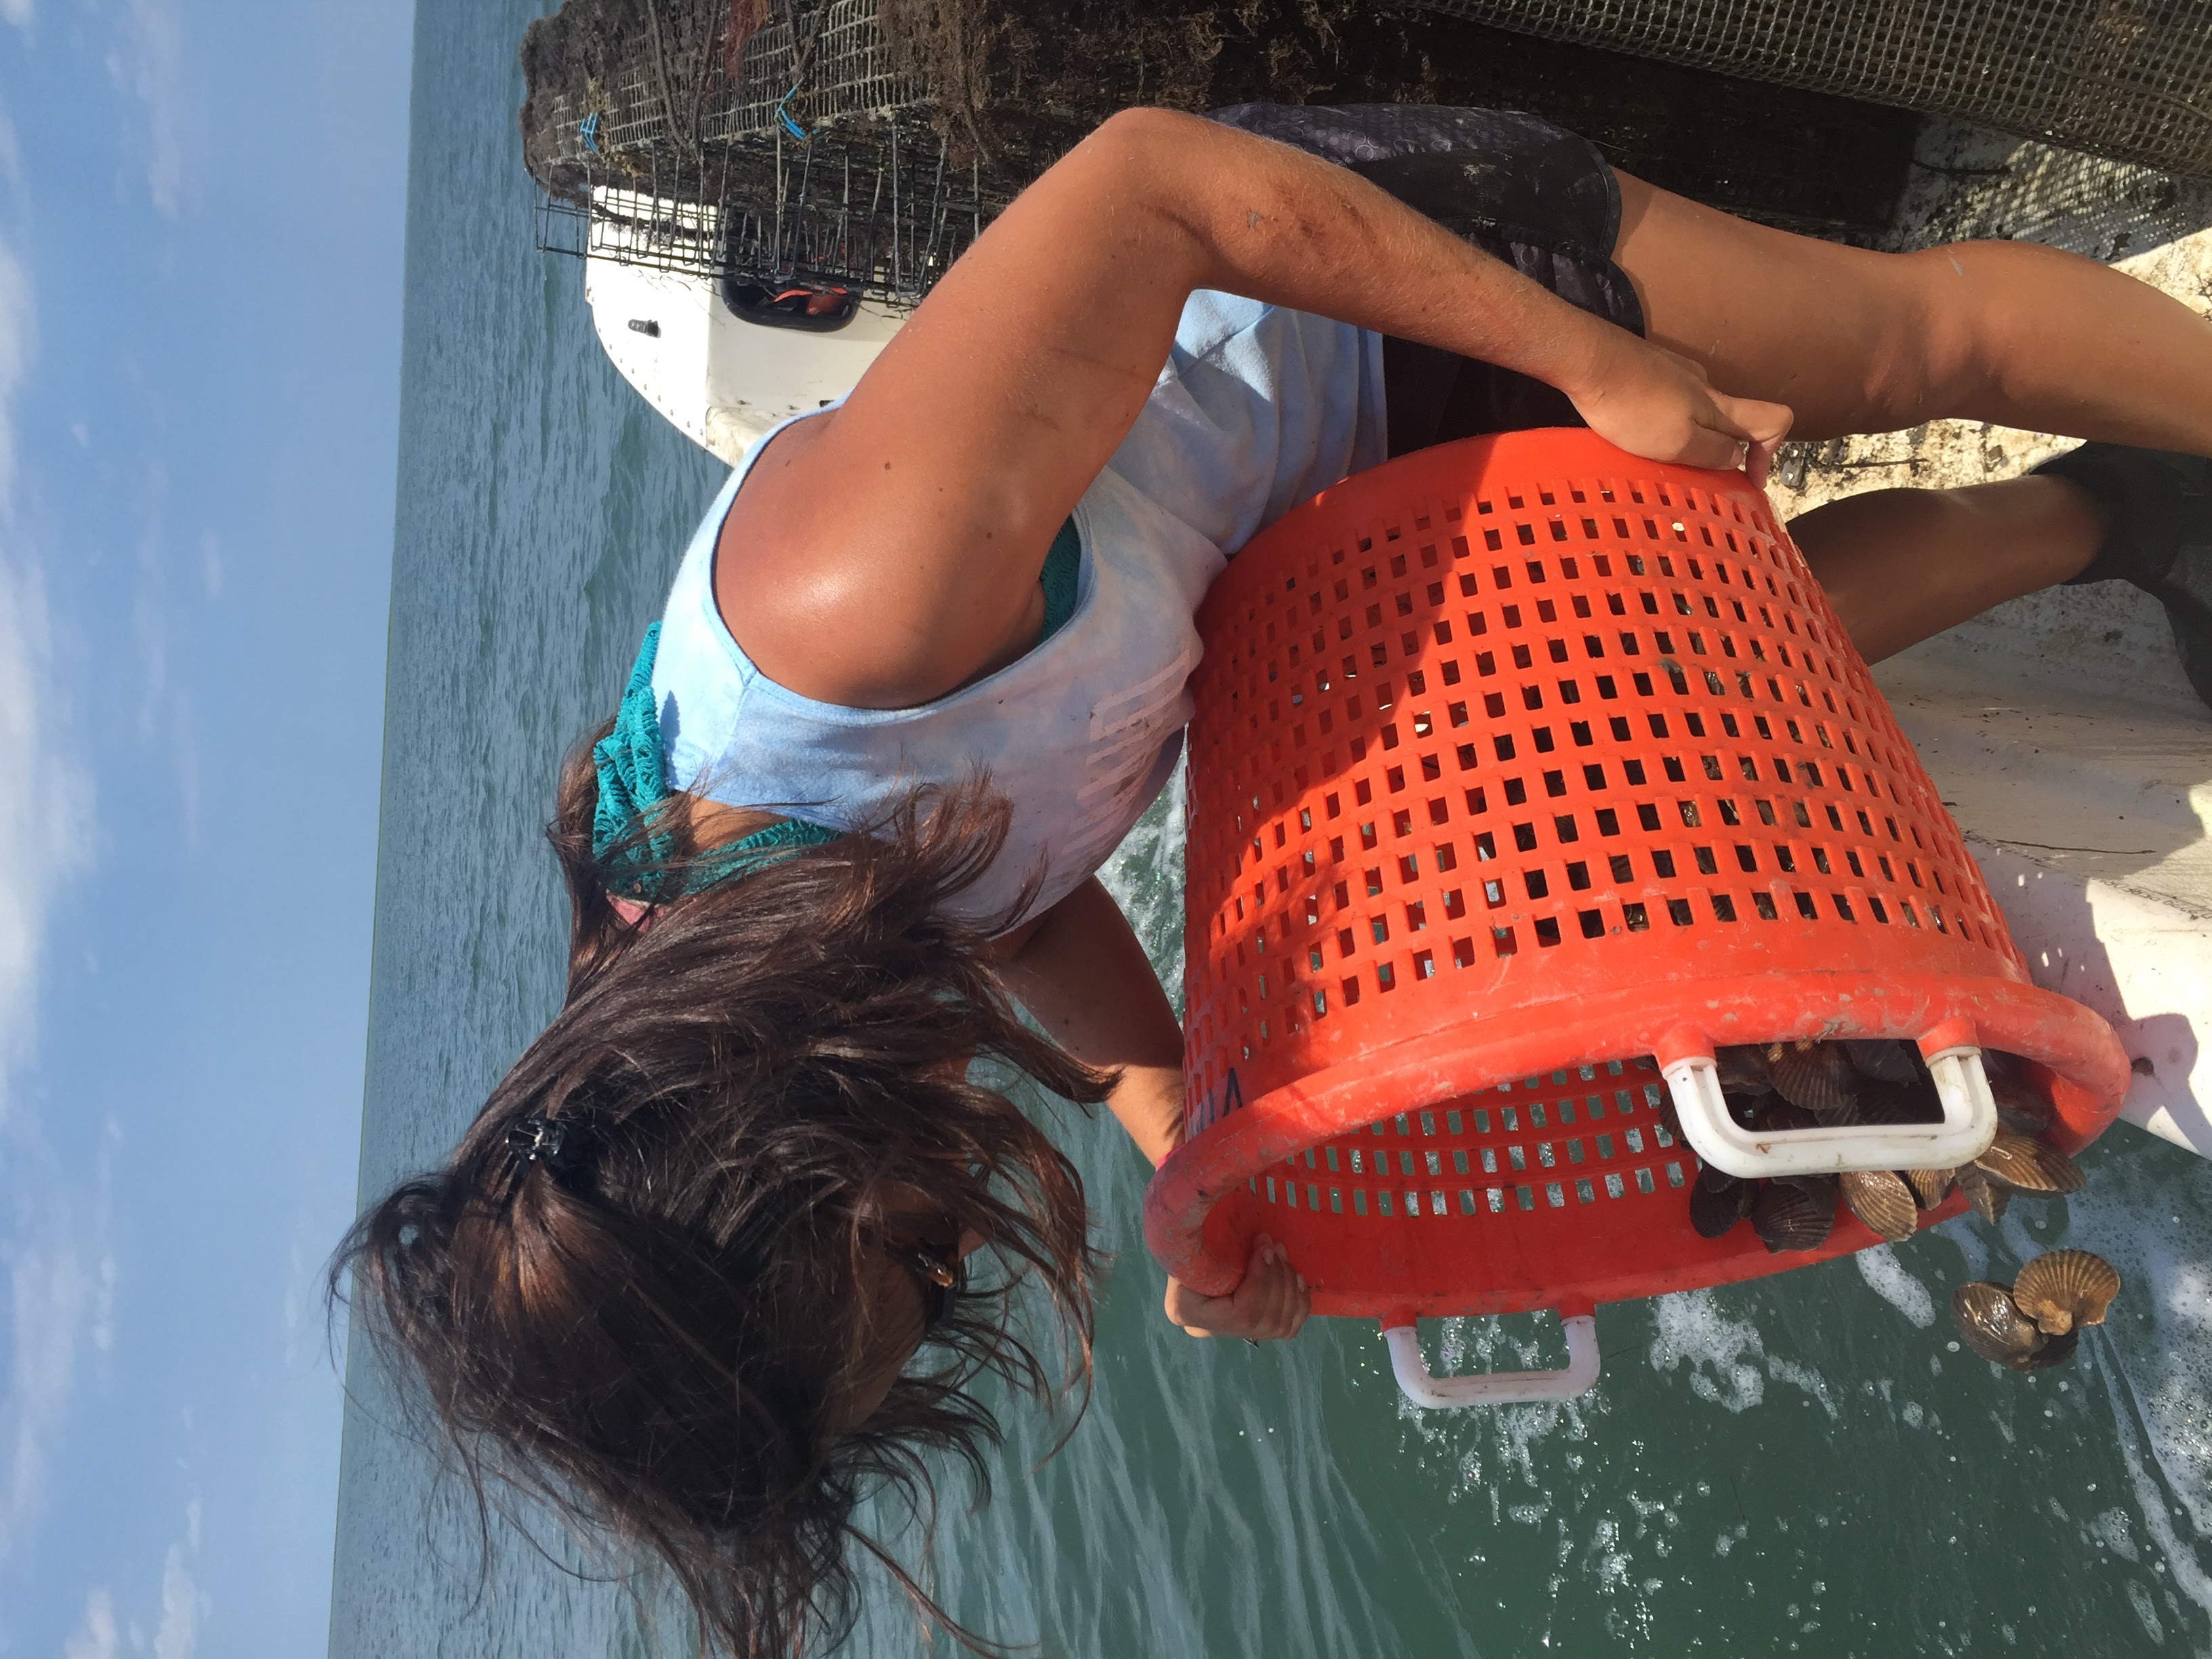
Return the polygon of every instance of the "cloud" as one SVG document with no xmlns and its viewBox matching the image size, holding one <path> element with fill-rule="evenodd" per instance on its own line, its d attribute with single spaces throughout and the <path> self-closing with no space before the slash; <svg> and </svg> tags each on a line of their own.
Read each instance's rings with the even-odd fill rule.
<svg viewBox="0 0 2212 1659">
<path fill-rule="evenodd" d="M 15 781 L 0 793 L 0 1126 L 11 1115 L 6 1074 L 25 1058 L 30 1044 L 39 968 L 44 953 L 51 903 L 58 884 L 82 871 L 89 860 L 92 788 L 89 775 L 77 761 L 67 732 L 70 710 L 55 689 L 51 628 L 43 581 L 37 569 L 0 546 L 0 776 Z"/>
<path fill-rule="evenodd" d="M 21 154 L 18 136 L 13 123 L 3 111 L 0 111 L 0 182 L 4 182 L 13 192 L 20 194 L 22 185 Z"/>
<path fill-rule="evenodd" d="M 194 1659 L 201 1627 L 210 1604 L 192 1577 L 186 1561 L 199 1551 L 202 1514 L 200 1498 L 195 1494 L 185 1507 L 186 1537 L 183 1543 L 171 1545 L 167 1553 L 161 1583 L 161 1616 L 150 1646 L 155 1659 Z M 112 1593 L 103 1585 L 88 1592 L 83 1620 L 64 1646 L 62 1659 L 118 1659 L 126 1645 L 133 1654 L 144 1652 L 149 1646 L 143 1626 L 134 1618 L 125 1628 L 118 1626 Z"/>
<path fill-rule="evenodd" d="M 158 459 L 147 466 L 143 488 L 143 507 L 132 610 L 133 640 L 143 682 L 137 724 L 140 735 L 149 746 L 164 751 L 176 777 L 180 823 L 187 850 L 198 851 L 201 773 L 194 710 L 189 697 L 172 686 L 170 642 L 173 617 L 167 555 L 167 511 L 170 491 L 167 469 Z M 220 555 L 210 537 L 202 538 L 202 586 L 221 585 Z"/>
<path fill-rule="evenodd" d="M 47 902 L 55 884 L 82 866 L 89 799 L 89 779 L 61 736 L 65 712 L 53 692 L 52 633 L 43 580 L 19 546 L 12 508 L 17 457 L 14 404 L 28 376 L 34 351 L 34 302 L 30 278 L 11 247 L 0 240 L 0 775 L 17 781 L 0 793 L 0 1126 L 9 1119 L 7 1073 L 27 1040 L 35 974 L 43 945 Z"/>
<path fill-rule="evenodd" d="M 168 495 L 167 469 L 158 459 L 148 466 L 143 487 L 144 510 L 137 550 L 138 575 L 132 602 L 133 642 L 142 673 L 142 693 L 137 722 L 141 737 L 151 743 L 159 734 L 168 684 L 168 630 L 170 613 L 165 551 L 164 517 Z"/>
<path fill-rule="evenodd" d="M 153 1643 L 154 1659 L 192 1659 L 197 1645 L 199 1624 L 207 1603 L 185 1567 L 184 1547 L 173 1545 L 167 1553 L 161 1587 L 162 1613 Z"/>
<path fill-rule="evenodd" d="M 14 527 L 0 510 L 0 775 L 17 781 L 0 793 L 0 1295 L 4 1295 L 7 1369 L 0 1374 L 0 1559 L 8 1559 L 43 1506 L 51 1447 L 67 1419 L 83 1347 L 112 1348 L 115 1259 L 106 1241 L 115 1133 L 112 1124 L 97 1155 L 94 1190 L 88 1203 L 81 1182 L 65 1178 L 31 1108 L 17 1097 L 19 1079 L 34 1051 L 40 978 L 55 892 L 88 863 L 91 786 L 67 736 L 68 709 L 54 690 L 48 611 L 39 572 L 5 546 Z"/>
<path fill-rule="evenodd" d="M 0 0 L 0 21 L 26 30 L 29 29 L 34 20 L 34 0 Z"/>
<path fill-rule="evenodd" d="M 111 1115 L 106 1121 L 94 1170 L 94 1199 L 90 1243 L 94 1246 L 94 1285 L 87 1332 L 96 1351 L 105 1355 L 113 1351 L 115 1295 L 119 1275 L 118 1258 L 108 1243 L 112 1237 L 114 1157 L 123 1138 L 118 1122 Z M 197 1499 L 193 1512 L 195 1549 L 197 1546 Z"/>
<path fill-rule="evenodd" d="M 9 1557 L 43 1506 L 50 1446 L 64 1422 L 75 1389 L 79 1353 L 97 1297 L 97 1271 L 89 1267 L 65 1199 L 33 1197 L 21 1181 L 15 1196 L 15 1236 L 0 1243 L 0 1267 L 6 1273 L 10 1352 L 4 1391 L 0 1396 L 0 1561 Z M 44 1153 L 44 1146 L 27 1147 L 20 1123 L 8 1149 L 14 1163 L 26 1152 Z M 40 1174 L 52 1180 L 51 1154 L 26 1160 L 50 1166 Z"/>
<path fill-rule="evenodd" d="M 83 1345 L 112 1343 L 113 1261 L 105 1244 L 112 1137 L 98 1152 L 97 1195 L 87 1205 L 64 1177 L 32 1110 L 17 1097 L 21 1071 L 34 1051 L 40 985 L 54 895 L 89 861 L 91 782 L 70 733 L 70 709 L 57 689 L 52 624 L 42 574 L 13 510 L 18 456 L 14 410 L 35 356 L 35 308 L 31 279 L 11 245 L 0 239 L 0 777 L 9 781 L 0 791 L 0 1303 L 7 1340 L 0 1379 L 0 1560 L 9 1558 L 42 1507 L 51 1449 L 69 1413 Z M 0 20 L 27 25 L 32 9 L 23 0 L 0 0 Z M 12 163 L 12 137 L 0 146 L 0 163 Z M 99 1638 L 93 1607 L 88 1609 L 88 1639 Z"/>
<path fill-rule="evenodd" d="M 13 404 L 27 377 L 35 347 L 35 312 L 32 285 L 25 268 L 11 247 L 0 241 L 0 513 L 11 506 L 17 456 Z"/>
<path fill-rule="evenodd" d="M 21 781 L 0 793 L 0 1124 L 8 1119 L 6 1072 L 26 1041 L 34 975 L 44 938 L 46 902 L 52 884 L 79 864 L 88 782 L 58 737 L 62 713 L 51 690 L 52 637 L 44 586 L 37 569 L 15 550 L 12 507 L 17 456 L 13 405 L 29 373 L 34 346 L 34 308 L 29 276 L 11 248 L 0 240 L 0 775 Z"/>
<path fill-rule="evenodd" d="M 112 76 L 140 105 L 144 124 L 141 138 L 147 189 L 153 207 L 165 218 L 175 220 L 180 210 L 185 179 L 185 152 L 182 136 L 186 106 L 181 21 L 176 0 L 128 0 L 125 32 L 107 61 Z M 28 4 L 28 0 L 0 0 L 0 9 L 11 4 Z"/>
<path fill-rule="evenodd" d="M 43 1508 L 51 1448 L 67 1420 L 85 1343 L 103 1352 L 112 1348 L 116 1260 L 110 1244 L 114 1158 L 121 1137 L 111 1120 L 95 1157 L 89 1206 L 75 1201 L 55 1156 L 28 1113 L 19 1111 L 13 1121 L 0 1127 L 0 1165 L 5 1168 L 8 1231 L 0 1237 L 0 1273 L 5 1279 L 8 1367 L 0 1379 L 0 1562 L 9 1558 Z"/>
<path fill-rule="evenodd" d="M 105 1588 L 96 1588 L 88 1594 L 83 1622 L 76 1632 L 69 1638 L 64 1649 L 63 1659 L 116 1659 L 121 1644 L 111 1595 Z"/>
</svg>

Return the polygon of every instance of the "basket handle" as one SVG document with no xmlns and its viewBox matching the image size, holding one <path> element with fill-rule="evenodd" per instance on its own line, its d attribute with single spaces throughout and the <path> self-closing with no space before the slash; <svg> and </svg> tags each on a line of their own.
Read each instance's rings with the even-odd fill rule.
<svg viewBox="0 0 2212 1659">
<path fill-rule="evenodd" d="M 1832 1127 L 1774 1133 L 1744 1129 L 1730 1116 L 1720 1086 L 1709 1036 L 1678 1032 L 1670 1039 L 1662 1066 L 1685 1137 L 1703 1163 L 1743 1179 L 1866 1170 L 1953 1168 L 1970 1162 L 1990 1147 L 1998 1127 L 1996 1107 L 1972 1033 L 1952 1029 L 1963 1022 L 1948 1022 L 1921 1045 L 1944 1109 L 1940 1124 Z"/>
<path fill-rule="evenodd" d="M 1575 1398 L 1588 1391 L 1598 1379 L 1600 1362 L 1593 1313 L 1566 1316 L 1562 1320 L 1570 1359 L 1564 1370 L 1438 1376 L 1427 1370 L 1413 1323 L 1386 1325 L 1382 1333 L 1390 1353 L 1395 1375 L 1403 1394 L 1415 1406 L 1430 1409 L 1522 1403 Z"/>
</svg>

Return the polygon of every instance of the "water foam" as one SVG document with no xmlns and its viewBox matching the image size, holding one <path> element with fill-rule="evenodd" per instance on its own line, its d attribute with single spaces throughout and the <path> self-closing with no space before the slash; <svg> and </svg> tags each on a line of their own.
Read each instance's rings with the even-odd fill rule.
<svg viewBox="0 0 2212 1659">
<path fill-rule="evenodd" d="M 1400 1398 L 1398 1416 L 1427 1444 L 1450 1449 L 1456 1460 L 1457 1493 L 1470 1492 L 1488 1486 L 1494 1508 L 1498 1502 L 1498 1479 L 1485 1480 L 1490 1469 L 1540 1492 L 1545 1485 L 1536 1459 L 1542 1443 L 1556 1436 L 1571 1443 L 1589 1437 L 1589 1417 L 1603 1412 L 1602 1395 L 1594 1395 L 1573 1401 L 1528 1403 L 1468 1413 L 1426 1412 Z M 1528 1324 L 1491 1316 L 1443 1320 L 1438 1370 L 1443 1374 L 1542 1369 L 1559 1366 L 1562 1356 L 1550 1352 Z M 1540 1505 L 1517 1504 L 1507 1511 L 1510 1518 L 1529 1523 L 1540 1519 L 1548 1508 L 1548 1497 Z M 1467 1443 L 1470 1428 L 1476 1432 L 1475 1444 Z"/>
<path fill-rule="evenodd" d="M 1769 1379 L 1797 1388 L 1820 1404 L 1832 1420 L 1839 1413 L 1826 1380 L 1808 1366 L 1767 1353 L 1759 1331 L 1749 1321 L 1732 1318 L 1723 1312 L 1715 1291 L 1698 1290 L 1662 1297 L 1652 1304 L 1658 1329 L 1649 1352 L 1653 1369 L 1670 1373 L 1689 1364 L 1689 1387 L 1697 1396 L 1736 1414 L 1761 1404 Z"/>
<path fill-rule="evenodd" d="M 1924 1285 L 1899 1261 L 1891 1246 L 1885 1244 L 1858 1251 L 1854 1259 L 1865 1283 L 1917 1327 L 1925 1329 L 1935 1322 L 1935 1300 Z"/>
<path fill-rule="evenodd" d="M 2212 1231 L 2202 1200 L 2212 1173 L 2122 1127 L 2114 1149 L 2133 1156 L 2100 1158 L 2088 1188 L 2068 1199 L 2064 1226 L 2048 1242 L 2036 1238 L 2015 1207 L 2002 1228 L 2002 1242 L 2023 1261 L 2049 1248 L 2088 1249 L 2109 1259 L 2123 1275 L 2123 1291 L 2106 1327 L 2085 1333 L 2078 1363 L 2102 1389 L 2113 1424 L 2116 1447 L 2133 1489 L 2134 1510 L 2106 1509 L 2084 1528 L 2122 1559 L 2142 1561 L 2171 1584 L 2172 1615 L 2182 1618 L 2177 1595 L 2212 1617 L 2212 1553 L 2203 1540 L 2212 1536 Z M 2128 1598 L 2153 1641 L 2162 1628 L 2148 1591 L 2130 1583 Z"/>
<path fill-rule="evenodd" d="M 1713 1291 L 1699 1290 L 1665 1296 L 1654 1304 L 1657 1331 L 1649 1353 L 1653 1369 L 1672 1373 L 1686 1363 L 1691 1366 L 1690 1388 L 1698 1397 L 1739 1413 L 1761 1403 L 1766 1381 L 1761 1369 L 1751 1361 L 1765 1358 L 1763 1343 L 1755 1328 L 1748 1321 L 1731 1319 L 1721 1312 Z"/>
<path fill-rule="evenodd" d="M 1167 784 L 1099 872 L 1099 879 L 1131 923 L 1170 996 L 1180 1012 L 1183 980 L 1184 866 L 1186 836 L 1184 767 L 1180 762 Z"/>
</svg>

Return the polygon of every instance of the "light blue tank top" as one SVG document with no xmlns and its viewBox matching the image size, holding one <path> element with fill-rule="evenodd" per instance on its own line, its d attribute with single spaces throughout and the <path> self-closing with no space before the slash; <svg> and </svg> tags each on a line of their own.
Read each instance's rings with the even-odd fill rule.
<svg viewBox="0 0 2212 1659">
<path fill-rule="evenodd" d="M 1024 915 L 1048 908 L 1097 871 L 1173 773 L 1190 708 L 1186 682 L 1200 655 L 1194 612 L 1225 559 L 1263 526 L 1324 487 L 1385 458 L 1381 337 L 1349 325 L 1218 293 L 1199 292 L 1186 305 L 1169 360 L 1132 431 L 1073 514 L 1084 550 L 1074 611 L 1066 624 L 1008 667 L 927 705 L 896 711 L 847 708 L 797 696 L 758 671 L 723 624 L 714 598 L 713 559 L 723 520 L 746 472 L 774 432 L 750 452 L 714 500 L 678 573 L 666 608 L 654 675 L 671 786 L 735 805 L 767 809 L 836 829 L 848 828 L 916 783 L 957 783 L 980 764 L 1012 808 L 1009 842 L 992 869 L 957 907 L 973 920 L 1005 915 L 1032 875 L 1039 883 Z"/>
</svg>

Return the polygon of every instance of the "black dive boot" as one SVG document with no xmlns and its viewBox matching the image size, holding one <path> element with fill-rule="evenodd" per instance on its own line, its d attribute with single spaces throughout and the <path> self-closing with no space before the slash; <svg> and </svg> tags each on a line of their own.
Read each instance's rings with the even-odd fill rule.
<svg viewBox="0 0 2212 1659">
<path fill-rule="evenodd" d="M 2109 529 L 2095 559 L 2067 586 L 2115 580 L 2126 581 L 2158 599 L 2165 608 L 2177 642 L 2184 671 L 2201 700 L 2212 708 L 2212 459 L 2094 441 L 2032 469 L 2069 480 L 2087 490 L 2109 514 Z"/>
</svg>

